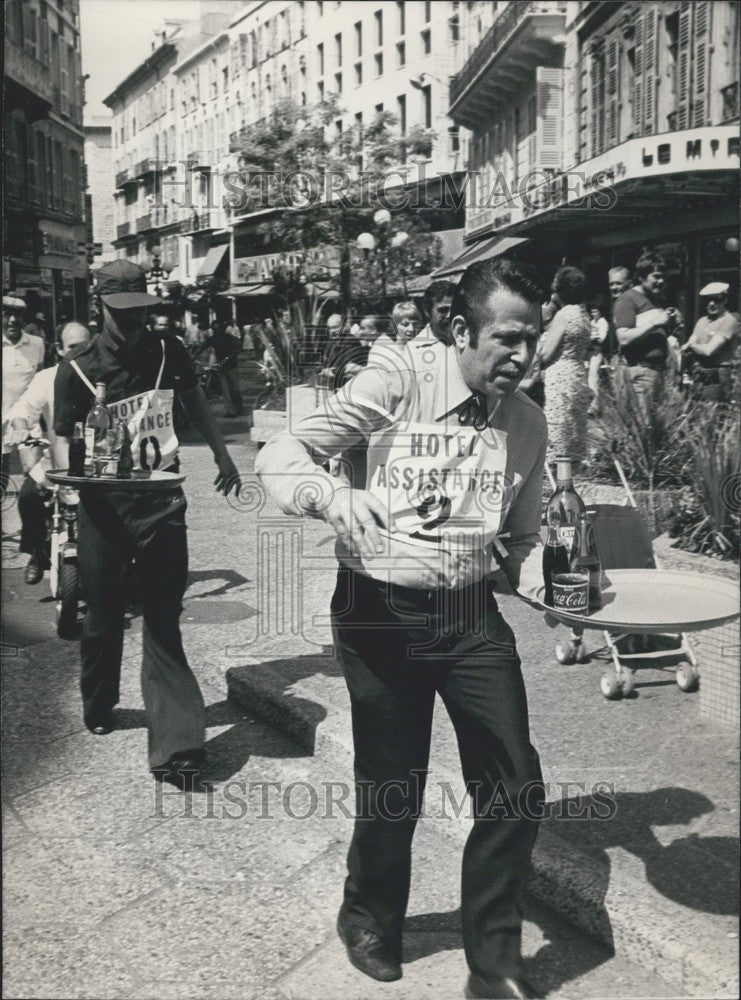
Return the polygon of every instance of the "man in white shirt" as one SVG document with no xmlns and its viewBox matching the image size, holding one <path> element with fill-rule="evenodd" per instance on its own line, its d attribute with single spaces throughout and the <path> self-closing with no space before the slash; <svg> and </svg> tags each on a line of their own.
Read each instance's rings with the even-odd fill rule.
<svg viewBox="0 0 741 1000">
<path fill-rule="evenodd" d="M 463 857 L 461 916 L 465 951 L 470 973 L 466 996 L 516 998 L 537 996 L 521 976 L 521 897 L 545 797 L 538 756 L 530 741 L 525 690 L 512 630 L 499 612 L 490 579 L 496 558 L 516 592 L 531 599 L 542 582 L 541 501 L 547 430 L 544 413 L 517 388 L 531 363 L 541 328 L 540 304 L 544 296 L 532 267 L 501 259 L 472 264 L 461 280 L 450 307 L 452 344 L 422 351 L 411 369 L 366 368 L 314 413 L 264 445 L 254 468 L 284 512 L 324 519 L 337 532 L 338 579 L 331 607 L 335 647 L 350 693 L 359 812 L 348 857 L 348 874 L 337 928 L 352 963 L 369 977 L 385 982 L 401 978 L 402 928 L 410 884 L 412 838 L 422 802 L 429 757 L 432 716 L 436 692 L 441 696 L 456 731 L 465 781 L 473 799 L 474 823 Z M 323 472 L 320 464 L 363 442 L 368 443 L 365 489 L 355 489 Z"/>
<path fill-rule="evenodd" d="M 413 338 L 409 341 L 409 345 L 413 350 L 422 349 L 427 346 L 434 345 L 438 342 L 448 345 L 452 343 L 450 315 L 453 292 L 453 286 L 443 280 L 431 284 L 425 292 L 425 304 L 429 319 L 428 324 Z"/>
<path fill-rule="evenodd" d="M 46 513 L 42 492 L 45 488 L 45 475 L 49 459 L 38 460 L 37 449 L 21 449 L 21 457 L 26 475 L 18 497 L 21 530 L 20 551 L 31 555 L 24 574 L 26 584 L 35 585 L 42 579 L 44 571 L 48 566 L 48 558 L 45 550 L 46 536 Z M 54 383 L 58 366 L 38 371 L 31 381 L 26 390 L 9 411 L 8 440 L 10 444 L 19 444 L 32 434 L 46 438 L 52 450 L 57 444 L 54 429 Z M 82 324 L 71 322 L 62 329 L 60 342 L 55 347 L 60 358 L 90 339 L 88 331 Z"/>
<path fill-rule="evenodd" d="M 2 467 L 0 475 L 3 490 L 7 487 L 9 458 L 12 448 L 11 444 L 6 438 L 8 415 L 12 406 L 22 395 L 36 372 L 42 368 L 44 356 L 44 345 L 42 340 L 23 331 L 26 307 L 23 298 L 11 295 L 3 295 L 2 311 L 3 340 L 2 345 Z"/>
</svg>

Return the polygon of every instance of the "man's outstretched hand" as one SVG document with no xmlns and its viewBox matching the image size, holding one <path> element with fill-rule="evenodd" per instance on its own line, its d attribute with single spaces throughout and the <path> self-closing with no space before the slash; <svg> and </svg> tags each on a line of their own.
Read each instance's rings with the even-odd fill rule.
<svg viewBox="0 0 741 1000">
<path fill-rule="evenodd" d="M 380 500 L 367 490 L 360 490 L 347 487 L 338 487 L 334 492 L 332 500 L 321 513 L 321 517 L 329 524 L 354 555 L 370 559 L 386 550 L 378 529 L 393 531 L 388 511 Z"/>
<path fill-rule="evenodd" d="M 225 452 L 224 454 L 215 456 L 215 460 L 218 466 L 219 472 L 214 482 L 217 492 L 222 493 L 227 497 L 234 490 L 235 496 L 238 496 L 242 485 L 240 475 L 229 454 Z"/>
</svg>

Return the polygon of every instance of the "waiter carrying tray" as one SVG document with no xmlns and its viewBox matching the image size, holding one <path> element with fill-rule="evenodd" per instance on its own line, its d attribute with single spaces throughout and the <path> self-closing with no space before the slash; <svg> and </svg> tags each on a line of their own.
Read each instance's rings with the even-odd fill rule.
<svg viewBox="0 0 741 1000">
<path fill-rule="evenodd" d="M 544 797 L 539 758 L 530 741 L 526 696 L 512 630 L 499 612 L 490 580 L 495 557 L 519 594 L 533 599 L 541 582 L 541 501 L 547 433 L 543 412 L 516 388 L 531 363 L 540 331 L 543 292 L 531 267 L 502 259 L 479 262 L 468 269 L 455 292 L 450 313 L 453 344 L 429 351 L 408 369 L 369 369 L 360 373 L 321 408 L 269 442 L 258 457 L 255 469 L 285 512 L 322 518 L 337 532 L 338 579 L 331 605 L 335 644 L 351 699 L 358 806 L 338 929 L 352 963 L 371 978 L 388 981 L 400 978 L 402 927 L 409 894 L 412 839 L 424 792 L 435 694 L 440 694 L 456 731 L 464 777 L 472 799 L 475 821 L 463 855 L 461 912 L 465 951 L 469 968 L 468 997 L 528 997 L 538 995 L 521 977 L 521 899 Z M 354 489 L 324 473 L 320 464 L 364 441 L 369 449 L 366 489 Z M 510 803 L 502 819 L 502 800 Z"/>
<path fill-rule="evenodd" d="M 156 778 L 182 786 L 193 784 L 204 763 L 205 722 L 203 697 L 183 651 L 179 622 L 187 581 L 188 559 L 185 516 L 187 504 L 181 488 L 151 494 L 80 487 L 78 546 L 81 581 L 87 605 L 81 644 L 81 686 L 85 726 L 96 735 L 107 735 L 115 727 L 111 711 L 118 701 L 123 641 L 126 567 L 134 561 L 143 614 L 142 693 L 147 716 L 149 741 L 149 766 Z M 62 448 L 54 455 L 57 467 L 67 467 L 66 449 L 76 422 L 85 420 L 94 399 L 96 382 L 106 384 L 106 404 L 113 419 L 128 423 L 135 468 L 178 471 L 178 443 L 173 424 L 173 406 L 177 397 L 211 448 L 217 466 L 216 491 L 226 494 L 240 486 L 239 476 L 222 439 L 183 344 L 176 338 L 157 338 L 146 328 L 147 310 L 161 301 L 146 293 L 146 273 L 132 261 L 116 260 L 99 269 L 96 290 L 101 299 L 104 327 L 99 336 L 64 359 L 55 380 L 56 430 Z"/>
</svg>

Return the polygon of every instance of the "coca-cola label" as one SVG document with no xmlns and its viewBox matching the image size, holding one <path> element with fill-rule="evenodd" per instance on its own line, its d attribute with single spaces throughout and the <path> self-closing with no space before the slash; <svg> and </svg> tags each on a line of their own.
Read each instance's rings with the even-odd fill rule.
<svg viewBox="0 0 741 1000">
<path fill-rule="evenodd" d="M 562 610 L 577 614 L 585 613 L 588 606 L 589 581 L 587 576 L 577 582 L 568 581 L 560 582 L 555 574 L 552 581 L 553 593 L 553 607 Z"/>
<path fill-rule="evenodd" d="M 571 551 L 572 546 L 575 533 L 575 525 L 561 525 L 558 529 L 558 537 L 562 544 L 566 547 L 567 551 Z"/>
</svg>

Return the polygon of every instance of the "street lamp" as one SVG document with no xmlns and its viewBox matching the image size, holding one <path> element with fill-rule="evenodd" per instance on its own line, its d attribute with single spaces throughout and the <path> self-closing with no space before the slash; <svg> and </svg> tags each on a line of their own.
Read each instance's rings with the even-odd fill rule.
<svg viewBox="0 0 741 1000">
<path fill-rule="evenodd" d="M 389 245 L 395 249 L 400 249 L 409 240 L 409 234 L 404 231 L 398 231 L 393 234 L 390 239 L 386 227 L 391 223 L 391 213 L 386 208 L 381 208 L 374 213 L 373 220 L 378 228 L 378 238 L 369 232 L 363 232 L 356 238 L 357 245 L 367 258 L 371 252 L 377 250 L 381 271 L 382 296 L 385 301 L 387 294 L 386 280 L 387 264 L 387 253 Z M 407 297 L 406 272 L 405 268 L 402 264 L 402 283 L 404 296 Z"/>
</svg>

